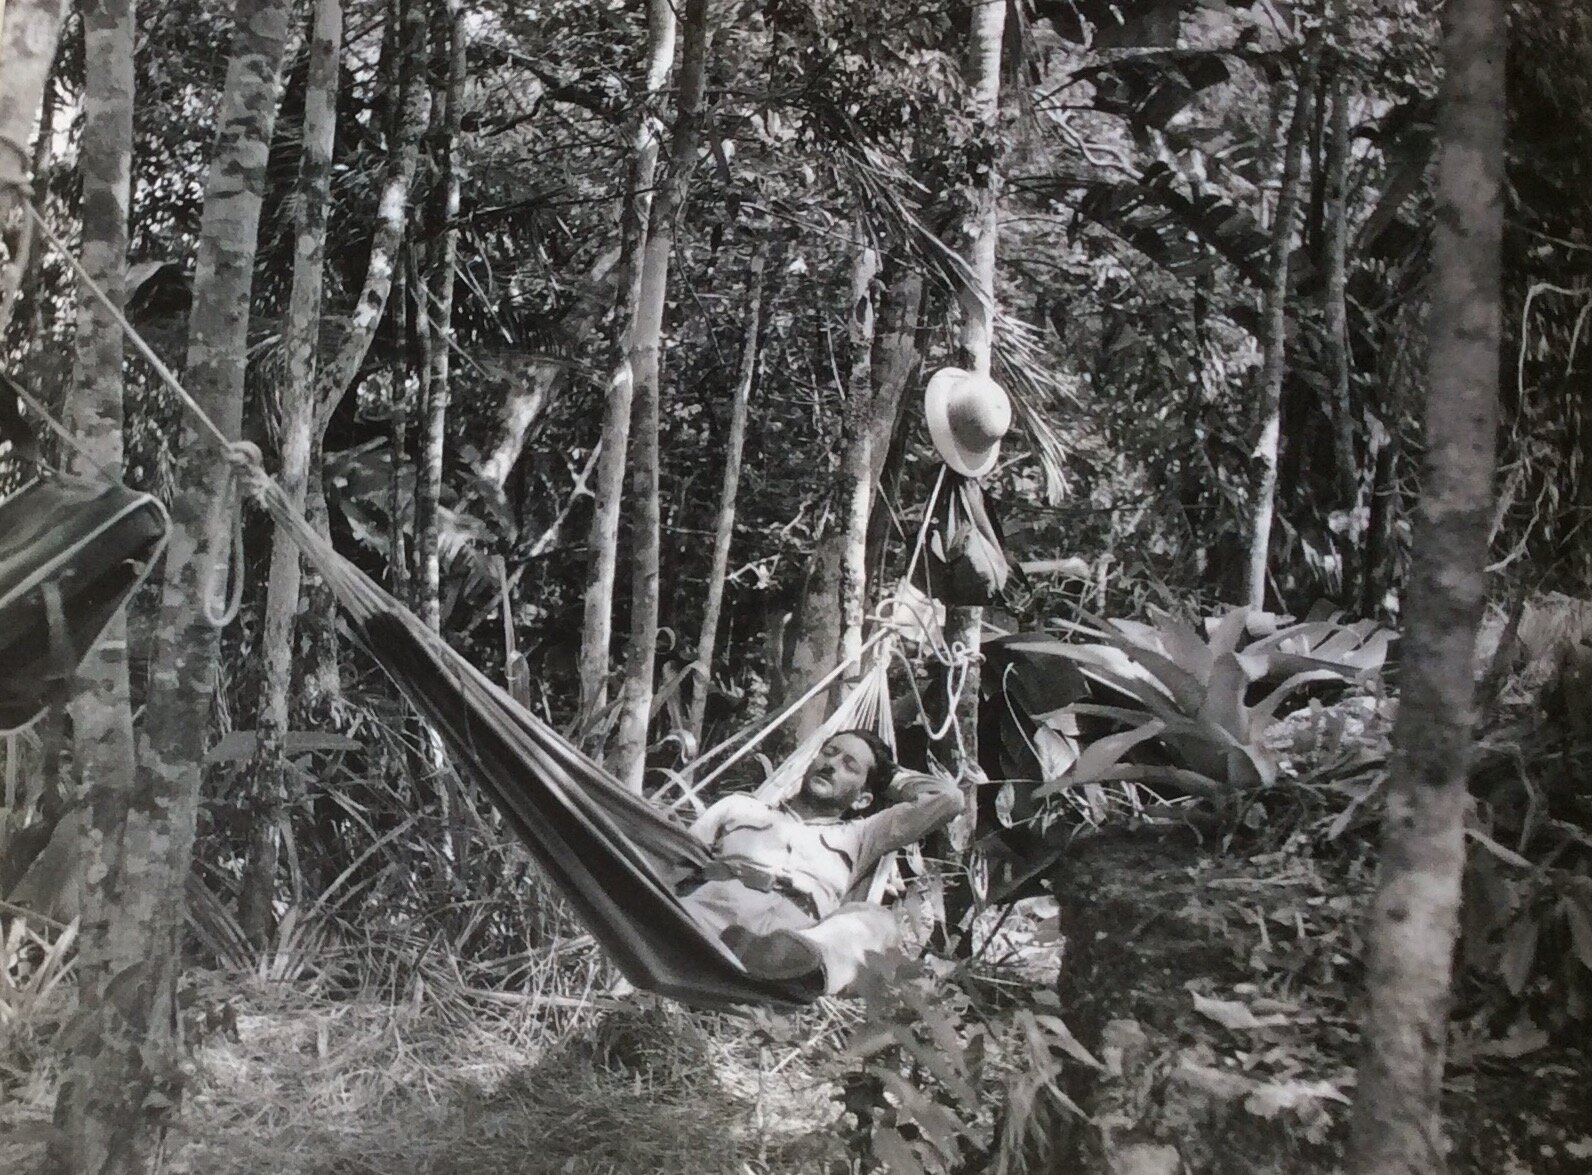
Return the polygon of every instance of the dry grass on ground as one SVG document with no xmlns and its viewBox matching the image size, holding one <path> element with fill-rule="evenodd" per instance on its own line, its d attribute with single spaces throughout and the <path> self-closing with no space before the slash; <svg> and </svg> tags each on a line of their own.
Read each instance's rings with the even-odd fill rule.
<svg viewBox="0 0 1592 1175">
<path fill-rule="evenodd" d="M 801 1052 L 779 1057 L 760 1045 L 753 1020 L 699 1015 L 633 995 L 602 1009 L 592 1006 L 577 1027 L 554 1036 L 533 1007 L 436 992 L 401 1006 L 357 1000 L 331 1001 L 290 986 L 269 986 L 210 976 L 205 980 L 236 1018 L 194 1048 L 184 1108 L 168 1142 L 168 1170 L 176 1175 L 436 1175 L 461 1173 L 734 1172 L 809 1170 L 821 1166 L 837 1107 Z M 0 1112 L 0 1168 L 20 1175 L 40 1170 L 55 1087 L 48 1064 L 35 1064 L 28 1085 L 14 1088 Z M 814 1049 L 833 1047 L 838 1022 L 833 1009 L 810 1013 Z"/>
</svg>

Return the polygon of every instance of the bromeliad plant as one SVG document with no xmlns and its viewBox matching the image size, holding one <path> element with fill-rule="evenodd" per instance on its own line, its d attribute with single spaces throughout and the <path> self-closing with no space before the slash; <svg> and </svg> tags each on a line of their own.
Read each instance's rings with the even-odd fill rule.
<svg viewBox="0 0 1592 1175">
<path fill-rule="evenodd" d="M 987 703 L 1004 707 L 1003 734 L 1021 736 L 1029 758 L 1027 778 L 1038 783 L 1030 799 L 1062 798 L 1091 820 L 1102 819 L 1113 795 L 1139 803 L 1147 786 L 1156 797 L 1178 795 L 1220 798 L 1275 782 L 1278 763 L 1264 741 L 1267 729 L 1301 689 L 1316 683 L 1361 684 L 1378 674 L 1393 635 L 1371 622 L 1344 623 L 1338 614 L 1314 615 L 1303 622 L 1242 607 L 1205 620 L 1203 636 L 1188 620 L 1155 610 L 1149 623 L 1091 617 L 1062 623 L 1065 636 L 1019 635 L 996 642 L 1012 673 L 1062 674 L 1083 680 L 1076 699 L 1044 712 L 1024 711 L 1024 691 L 1010 679 L 993 683 Z"/>
</svg>

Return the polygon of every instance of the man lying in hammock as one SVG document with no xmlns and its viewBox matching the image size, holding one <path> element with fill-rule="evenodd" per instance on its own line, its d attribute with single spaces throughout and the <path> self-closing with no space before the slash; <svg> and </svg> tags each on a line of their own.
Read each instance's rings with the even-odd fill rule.
<svg viewBox="0 0 1592 1175">
<path fill-rule="evenodd" d="M 778 807 L 744 794 L 726 796 L 707 809 L 691 828 L 692 834 L 714 851 L 714 861 L 676 887 L 695 919 L 722 939 L 752 970 L 772 978 L 797 977 L 823 967 L 826 993 L 839 992 L 854 979 L 868 956 L 894 945 L 900 931 L 893 913 L 873 903 L 846 900 L 846 896 L 885 854 L 910 845 L 952 821 L 963 806 L 955 783 L 913 773 L 896 780 L 896 766 L 886 744 L 869 730 L 849 730 L 832 736 L 819 751 L 797 794 Z"/>
</svg>

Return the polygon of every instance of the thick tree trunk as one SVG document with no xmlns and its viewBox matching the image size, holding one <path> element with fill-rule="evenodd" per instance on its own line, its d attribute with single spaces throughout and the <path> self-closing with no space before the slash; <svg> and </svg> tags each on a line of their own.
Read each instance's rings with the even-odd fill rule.
<svg viewBox="0 0 1592 1175">
<path fill-rule="evenodd" d="M 1286 330 L 1290 261 L 1298 209 L 1302 169 L 1302 148 L 1310 125 L 1315 86 L 1315 49 L 1310 47 L 1298 84 L 1292 116 L 1285 136 L 1278 193 L 1272 229 L 1261 344 L 1264 352 L 1258 417 L 1259 435 L 1250 459 L 1255 483 L 1244 591 L 1245 603 L 1254 608 L 1264 608 L 1270 541 L 1277 492 L 1283 382 L 1286 370 Z"/>
<path fill-rule="evenodd" d="M 0 9 L 0 64 L 3 68 L 3 82 L 0 86 L 0 228 L 6 224 L 21 198 L 28 192 L 31 175 L 29 145 L 53 63 L 65 6 L 62 0 L 8 0 Z"/>
<path fill-rule="evenodd" d="M 651 212 L 642 265 L 642 283 L 629 354 L 634 380 L 631 468 L 633 571 L 631 601 L 631 628 L 613 755 L 614 775 L 637 792 L 641 788 L 653 691 L 655 653 L 658 629 L 661 532 L 658 443 L 662 326 L 676 225 L 682 213 L 699 140 L 706 81 L 706 61 L 711 34 L 707 20 L 708 0 L 686 0 L 681 17 L 683 36 L 679 96 L 672 142 L 670 165 Z"/>
<path fill-rule="evenodd" d="M 417 594 L 420 619 L 435 631 L 440 628 L 440 578 L 438 512 L 443 472 L 444 445 L 450 394 L 452 316 L 458 233 L 456 225 L 460 202 L 460 170 L 458 143 L 460 133 L 467 47 L 463 8 L 457 0 L 446 0 L 445 19 L 437 21 L 437 41 L 446 38 L 448 71 L 437 142 L 441 192 L 436 215 L 437 236 L 432 244 L 426 313 L 431 317 L 429 368 L 424 383 L 426 391 L 422 415 L 421 452 L 417 482 Z"/>
<path fill-rule="evenodd" d="M 340 0 L 318 0 L 314 6 L 302 134 L 302 155 L 296 200 L 296 242 L 284 346 L 288 376 L 279 389 L 280 484 L 295 510 L 303 512 L 313 442 L 319 337 L 343 16 Z M 290 693 L 295 662 L 295 619 L 300 601 L 301 569 L 297 546 L 280 528 L 274 534 L 261 637 L 263 667 L 257 753 L 251 776 L 258 800 L 248 859 L 240 886 L 239 923 L 251 942 L 263 946 L 271 931 L 280 828 L 290 790 L 282 737 L 290 722 Z"/>
<path fill-rule="evenodd" d="M 178 446 L 171 524 L 136 781 L 120 836 L 139 910 L 118 923 L 118 934 L 139 945 L 135 959 L 108 983 L 104 1010 L 128 1048 L 138 1053 L 148 1084 L 119 1091 L 127 1122 L 148 1121 L 154 1106 L 175 1102 L 178 1090 L 174 1016 L 178 938 L 217 668 L 218 633 L 203 616 L 200 604 L 209 571 L 226 558 L 230 523 L 215 510 L 229 473 L 213 439 L 190 430 Z M 188 391 L 224 436 L 237 436 L 242 415 L 251 287 L 268 151 L 276 115 L 281 65 L 293 6 L 286 0 L 239 0 L 200 224 L 186 369 Z"/>
<path fill-rule="evenodd" d="M 148 1165 L 151 1136 L 137 1111 L 143 1096 L 162 1087 L 169 1075 L 146 1065 L 137 1040 L 105 994 L 113 977 L 149 957 L 152 910 L 143 882 L 149 863 L 139 858 L 140 843 L 123 838 L 135 785 L 132 714 L 129 693 L 125 614 L 118 612 L 80 664 L 78 694 L 71 706 L 75 762 L 87 835 L 80 839 L 83 919 L 76 957 L 80 1004 L 87 1014 L 68 1054 L 56 1106 L 52 1163 L 57 1169 L 81 1172 L 141 1171 Z M 82 183 L 82 266 L 114 304 L 124 306 L 132 147 L 134 12 L 131 0 L 85 0 L 82 8 L 85 55 L 96 64 L 85 77 L 79 169 Z M 123 334 L 99 298 L 85 288 L 79 291 L 74 379 L 65 418 L 84 450 L 71 471 L 83 477 L 120 473 L 123 459 Z"/>
<path fill-rule="evenodd" d="M 767 250 L 760 246 L 753 257 L 749 282 L 749 309 L 733 397 L 719 507 L 714 530 L 713 554 L 708 575 L 702 627 L 693 664 L 694 677 L 686 727 L 694 745 L 699 743 L 703 732 L 732 540 L 750 398 L 758 368 L 764 297 Z"/>
<path fill-rule="evenodd" d="M 668 77 L 674 54 L 676 24 L 672 0 L 648 0 L 648 61 L 644 86 L 632 132 L 632 150 L 620 225 L 620 257 L 616 267 L 617 304 L 613 322 L 615 365 L 608 388 L 588 545 L 591 561 L 587 577 L 579 668 L 582 714 L 591 715 L 606 705 L 620 518 L 633 410 L 634 377 L 629 342 L 640 298 L 645 246 L 662 131 L 653 106 Z"/>
<path fill-rule="evenodd" d="M 1381 876 L 1368 930 L 1367 1005 L 1351 1132 L 1350 1169 L 1363 1175 L 1411 1175 L 1445 1170 L 1440 1107 L 1452 964 L 1465 855 L 1464 818 L 1476 703 L 1473 674 L 1476 634 L 1482 614 L 1494 475 L 1499 367 L 1505 109 L 1504 82 L 1505 9 L 1500 0 L 1449 0 L 1442 17 L 1445 73 L 1439 97 L 1425 454 L 1421 503 L 1414 530 L 1401 674 L 1402 688 L 1382 845 Z"/>
</svg>

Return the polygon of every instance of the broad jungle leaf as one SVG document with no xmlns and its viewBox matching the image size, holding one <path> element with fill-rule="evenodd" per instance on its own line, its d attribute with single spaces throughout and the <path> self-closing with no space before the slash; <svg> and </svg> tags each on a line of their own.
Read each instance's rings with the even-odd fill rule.
<svg viewBox="0 0 1592 1175">
<path fill-rule="evenodd" d="M 1251 739 L 1248 713 L 1244 705 L 1244 695 L 1251 678 L 1243 662 L 1235 654 L 1228 653 L 1214 658 L 1203 703 L 1197 716 L 1202 722 L 1211 724 L 1244 741 Z"/>
<path fill-rule="evenodd" d="M 1111 773 L 1126 753 L 1139 744 L 1160 734 L 1166 728 L 1163 722 L 1152 719 L 1137 728 L 1095 740 L 1082 750 L 1072 770 L 1066 777 L 1068 783 L 1096 782 L 1113 778 Z"/>
<path fill-rule="evenodd" d="M 1281 705 L 1300 687 L 1314 681 L 1344 680 L 1344 675 L 1336 669 L 1324 668 L 1296 673 L 1285 680 L 1249 711 L 1247 729 L 1247 738 L 1257 741 L 1274 719 Z"/>
<path fill-rule="evenodd" d="M 1185 669 L 1201 680 L 1209 679 L 1214 658 L 1212 649 L 1186 621 L 1174 615 L 1156 609 L 1151 611 L 1158 619 L 1157 634 L 1166 653 Z"/>
</svg>

